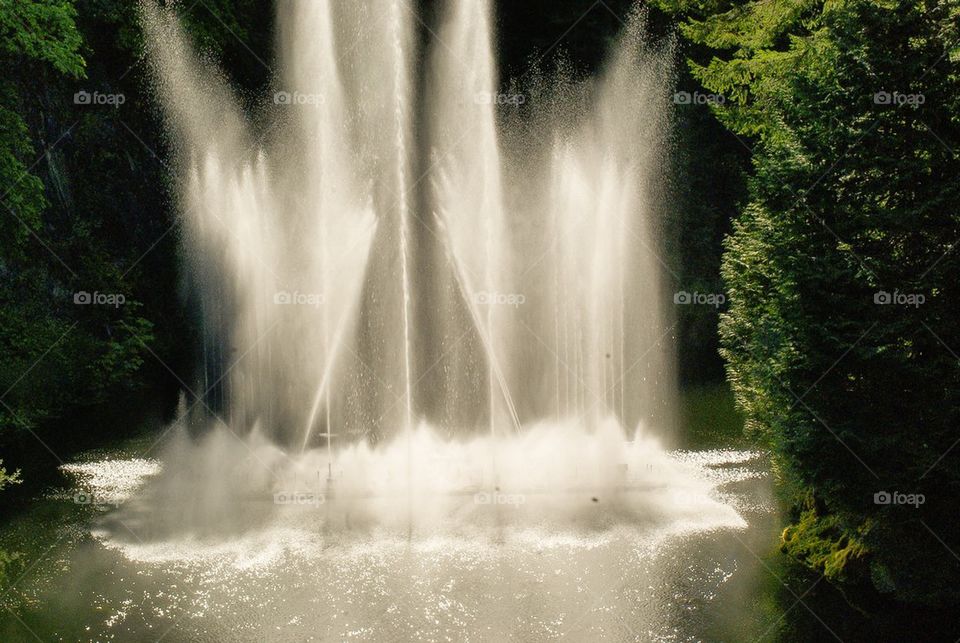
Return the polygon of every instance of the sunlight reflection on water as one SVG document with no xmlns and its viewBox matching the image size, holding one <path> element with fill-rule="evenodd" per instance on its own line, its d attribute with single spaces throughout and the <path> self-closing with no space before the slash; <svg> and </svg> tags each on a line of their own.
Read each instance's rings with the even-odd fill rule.
<svg viewBox="0 0 960 643">
<path fill-rule="evenodd" d="M 671 452 L 667 456 L 697 471 L 711 486 L 710 496 L 730 510 L 629 522 L 617 515 L 607 522 L 575 521 L 565 525 L 509 522 L 467 526 L 461 524 L 407 538 L 404 532 L 382 525 L 360 530 L 324 529 L 324 511 L 313 508 L 279 512 L 277 521 L 242 533 L 215 537 L 185 533 L 166 539 L 138 541 L 115 520 L 138 501 L 137 490 L 161 471 L 158 461 L 109 460 L 64 466 L 85 492 L 123 504 L 123 509 L 102 514 L 93 530 L 95 540 L 73 564 L 73 574 L 103 579 L 91 584 L 73 621 L 85 623 L 90 640 L 153 638 L 172 628 L 169 640 L 462 640 L 468 631 L 478 640 L 547 640 L 565 637 L 581 640 L 697 640 L 706 606 L 718 599 L 741 565 L 725 553 L 727 534 L 748 528 L 749 516 L 770 511 L 769 503 L 751 487 L 766 477 L 762 454 L 755 452 Z M 602 503 L 594 508 L 599 515 L 611 510 Z M 70 639 L 69 626 L 57 630 Z"/>
</svg>

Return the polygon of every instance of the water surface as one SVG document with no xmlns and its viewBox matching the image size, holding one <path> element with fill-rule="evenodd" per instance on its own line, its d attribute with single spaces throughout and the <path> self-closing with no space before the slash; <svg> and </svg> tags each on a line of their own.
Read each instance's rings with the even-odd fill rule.
<svg viewBox="0 0 960 643">
<path fill-rule="evenodd" d="M 669 456 L 711 481 L 713 498 L 736 513 L 697 517 L 678 512 L 627 519 L 601 498 L 564 525 L 516 518 L 523 512 L 536 516 L 537 498 L 526 499 L 526 507 L 488 506 L 487 520 L 454 522 L 447 528 L 409 534 L 387 526 L 367 525 L 346 529 L 335 505 L 287 507 L 268 523 L 247 529 L 158 535 L 149 529 L 150 505 L 137 491 L 163 467 L 158 460 L 95 453 L 63 467 L 73 486 L 49 492 L 27 515 L 3 530 L 3 547 L 22 552 L 22 576 L 3 597 L 2 640 L 129 641 L 480 640 L 545 640 L 686 641 L 755 638 L 764 634 L 766 622 L 753 605 L 758 574 L 766 573 L 755 555 L 764 555 L 775 540 L 773 511 L 764 456 L 754 451 L 674 451 Z M 28 536 L 47 525 L 41 538 Z M 637 489 L 636 494 L 663 492 Z"/>
</svg>

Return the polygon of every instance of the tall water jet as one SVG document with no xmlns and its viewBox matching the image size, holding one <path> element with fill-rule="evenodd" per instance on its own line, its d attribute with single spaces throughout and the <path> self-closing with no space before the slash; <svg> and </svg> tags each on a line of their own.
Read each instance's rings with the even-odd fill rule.
<svg viewBox="0 0 960 643">
<path fill-rule="evenodd" d="M 432 202 L 464 302 L 451 303 L 441 315 L 456 324 L 451 308 L 466 306 L 481 338 L 482 354 L 477 358 L 488 367 L 488 418 L 491 426 L 509 426 L 506 410 L 525 422 L 544 418 L 573 419 L 593 428 L 612 415 L 632 434 L 641 422 L 649 429 L 668 430 L 672 422 L 673 369 L 669 345 L 669 316 L 662 303 L 658 186 L 664 174 L 661 164 L 666 137 L 670 51 L 650 48 L 644 40 L 644 16 L 636 10 L 605 71 L 596 81 L 536 76 L 529 84 L 500 89 L 491 50 L 491 11 L 488 2 L 451 3 L 432 50 L 429 101 L 429 135 L 433 176 Z M 449 404 L 470 403 L 453 394 Z"/>
<path fill-rule="evenodd" d="M 492 437 L 499 430 L 519 430 L 519 422 L 504 368 L 510 357 L 503 352 L 511 346 L 508 308 L 497 303 L 511 292 L 510 275 L 512 270 L 502 180 L 502 170 L 496 118 L 499 90 L 492 47 L 492 9 L 488 0 L 465 3 L 450 3 L 432 52 L 430 140 L 435 212 L 457 288 L 480 336 L 487 373 L 488 427 Z"/>
<path fill-rule="evenodd" d="M 333 378 L 338 362 L 346 360 L 343 348 L 352 336 L 351 326 L 356 320 L 359 302 L 358 293 L 365 269 L 365 248 L 359 248 L 362 261 L 357 261 L 355 243 L 369 247 L 369 226 L 373 218 L 369 196 L 361 194 L 357 163 L 352 157 L 347 104 L 337 57 L 338 51 L 331 0 L 320 0 L 315 2 L 295 3 L 277 15 L 280 50 L 281 88 L 275 95 L 275 102 L 288 107 L 285 117 L 291 136 L 282 140 L 292 166 L 278 179 L 285 182 L 282 191 L 291 209 L 304 213 L 296 239 L 313 241 L 312 265 L 290 266 L 315 281 L 324 297 L 320 304 L 323 365 L 303 431 L 303 447 L 307 446 L 321 418 L 329 449 L 333 435 Z M 335 288 L 334 283 L 348 283 L 348 288 Z M 355 214 L 366 209 L 362 218 Z"/>
<path fill-rule="evenodd" d="M 556 432 L 558 444 L 577 444 L 581 434 L 596 456 L 588 471 L 550 471 L 555 489 L 618 488 L 632 439 L 668 425 L 672 377 L 659 273 L 655 219 L 669 70 L 667 53 L 644 45 L 642 16 L 635 14 L 609 66 L 597 82 L 557 77 L 502 91 L 494 64 L 491 2 L 450 2 L 418 83 L 412 9 L 402 0 L 378 4 L 298 0 L 278 5 L 279 65 L 273 102 L 267 106 L 274 133 L 264 144 L 256 139 L 225 83 L 195 62 L 170 11 L 145 4 L 150 47 L 178 152 L 188 266 L 212 344 L 234 358 L 223 364 L 225 424 L 237 432 L 256 428 L 282 449 L 294 448 L 295 480 L 316 463 L 315 447 L 324 447 L 322 469 L 359 499 L 386 488 L 406 494 L 408 528 L 413 525 L 414 497 L 446 474 L 432 473 L 435 427 L 447 438 L 484 434 L 479 448 L 465 448 L 456 478 L 471 488 L 545 486 L 545 477 L 523 469 L 521 450 Z M 382 488 L 370 463 L 381 459 L 390 483 Z M 345 469 L 358 442 L 373 451 Z M 469 359 L 446 361 L 459 343 L 461 337 Z M 442 394 L 432 394 L 423 382 L 441 382 Z M 271 469 L 261 479 L 289 480 Z M 419 157 L 422 176 L 412 177 Z"/>
<path fill-rule="evenodd" d="M 590 427 L 614 416 L 631 436 L 641 425 L 648 431 L 665 432 L 671 430 L 674 381 L 669 315 L 663 301 L 659 188 L 665 173 L 662 165 L 668 127 L 669 49 L 650 48 L 645 42 L 643 13 L 636 10 L 600 78 L 580 80 L 561 74 L 554 78 L 535 77 L 523 94 L 530 108 L 528 114 L 513 117 L 505 127 L 506 169 L 511 178 L 507 192 L 518 291 L 540 305 L 520 305 L 518 324 L 524 337 L 508 349 L 520 370 L 517 376 L 524 412 L 537 417 L 574 418 Z"/>
<path fill-rule="evenodd" d="M 340 355 L 353 341 L 359 299 L 376 220 L 357 164 L 349 152 L 353 136 L 336 60 L 330 2 L 288 2 L 278 16 L 283 72 L 271 102 L 275 135 L 271 141 L 259 142 L 225 82 L 201 65 L 185 41 L 173 13 L 144 2 L 147 35 L 168 123 L 178 145 L 174 150 L 181 183 L 180 203 L 183 214 L 185 254 L 194 292 L 201 303 L 206 342 L 225 357 L 204 369 L 223 390 L 225 421 L 238 432 L 258 426 L 279 441 L 307 441 L 322 412 L 326 433 L 349 412 L 342 401 L 332 399 L 331 392 L 339 393 L 353 365 Z M 338 369 L 344 374 L 339 387 L 330 383 Z"/>
<path fill-rule="evenodd" d="M 406 23 L 400 0 L 391 0 L 390 13 L 393 32 L 391 40 L 394 48 L 394 86 L 395 106 L 396 166 L 397 212 L 400 244 L 403 334 L 403 352 L 405 415 L 404 429 L 409 432 L 413 429 L 411 310 L 412 285 L 411 280 L 411 252 L 410 243 L 411 227 L 410 220 L 411 214 L 408 198 L 407 153 L 409 84 L 406 74 L 406 61 L 404 37 Z"/>
</svg>

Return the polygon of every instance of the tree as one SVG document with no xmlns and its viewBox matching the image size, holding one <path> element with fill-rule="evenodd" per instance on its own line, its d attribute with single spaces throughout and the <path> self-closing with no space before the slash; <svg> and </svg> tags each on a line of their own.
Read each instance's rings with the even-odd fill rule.
<svg viewBox="0 0 960 643">
<path fill-rule="evenodd" d="M 731 306 L 720 323 L 728 375 L 749 427 L 772 444 L 776 467 L 794 510 L 783 538 L 783 549 L 841 585 L 871 587 L 897 599 L 932 604 L 960 602 L 960 569 L 949 552 L 960 549 L 951 509 L 960 478 L 960 454 L 953 448 L 960 403 L 960 324 L 956 316 L 958 254 L 952 250 L 960 237 L 960 92 L 957 3 L 890 0 L 699 2 L 664 2 L 685 15 L 682 34 L 711 51 L 711 57 L 689 61 L 695 78 L 726 100 L 712 105 L 720 120 L 754 149 L 748 201 L 727 240 L 722 268 Z"/>
<path fill-rule="evenodd" d="M 120 270 L 98 244 L 96 219 L 61 206 L 72 185 L 64 170 L 65 160 L 56 143 L 69 137 L 74 129 L 63 126 L 60 114 L 72 93 L 69 84 L 84 77 L 86 66 L 80 52 L 83 42 L 76 24 L 77 15 L 72 2 L 64 0 L 0 1 L 0 62 L 7 71 L 0 85 L 0 178 L 5 189 L 0 198 L 0 403 L 0 444 L 16 454 L 21 443 L 32 441 L 41 424 L 78 406 L 100 403 L 113 388 L 131 384 L 131 374 L 140 367 L 145 343 L 150 341 L 151 323 L 138 314 L 139 304 L 132 298 L 122 307 L 83 305 L 84 291 L 94 291 L 103 283 L 107 293 L 123 294 Z M 41 138 L 41 147 L 34 144 L 35 137 Z"/>
<path fill-rule="evenodd" d="M 64 0 L 49 2 L 3 0 L 0 4 L 0 57 L 7 69 L 16 68 L 26 63 L 41 63 L 61 74 L 76 78 L 83 74 L 84 62 L 78 52 L 81 40 L 74 21 L 76 15 L 72 4 Z M 40 213 L 46 204 L 42 181 L 26 166 L 35 154 L 25 121 L 20 114 L 24 99 L 16 83 L 6 73 L 0 84 L 0 185 L 4 186 L 2 200 L 10 211 L 0 221 L 0 242 L 6 254 L 21 251 L 26 237 L 40 227 Z"/>
<path fill-rule="evenodd" d="M 0 60 L 6 73 L 0 83 L 0 223 L 0 451 L 8 464 L 22 469 L 30 482 L 59 464 L 56 456 L 66 458 L 76 448 L 136 431 L 143 419 L 171 412 L 183 381 L 192 381 L 195 330 L 178 302 L 177 220 L 168 189 L 169 169 L 163 155 L 167 147 L 143 56 L 137 3 L 126 0 L 0 0 Z M 209 55 L 220 60 L 242 91 L 255 95 L 270 82 L 271 70 L 267 66 L 272 7 L 258 0 L 215 0 L 181 7 L 186 27 Z M 87 299 L 108 302 L 104 305 L 82 304 Z M 112 102 L 83 101 L 97 95 Z"/>
</svg>

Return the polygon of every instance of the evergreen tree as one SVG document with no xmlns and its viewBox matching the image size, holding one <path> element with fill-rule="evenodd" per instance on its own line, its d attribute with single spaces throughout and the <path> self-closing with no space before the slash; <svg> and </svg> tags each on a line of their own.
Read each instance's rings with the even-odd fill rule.
<svg viewBox="0 0 960 643">
<path fill-rule="evenodd" d="M 845 586 L 869 586 L 902 600 L 953 605 L 960 599 L 960 568 L 953 553 L 960 550 L 953 508 L 960 478 L 960 449 L 954 448 L 960 401 L 960 329 L 956 273 L 960 258 L 954 248 L 960 237 L 960 97 L 957 2 L 869 0 L 708 3 L 679 1 L 662 3 L 686 16 L 681 29 L 687 39 L 709 48 L 712 56 L 690 61 L 692 71 L 708 90 L 725 98 L 712 106 L 722 122 L 754 149 L 748 201 L 726 243 L 723 272 L 731 306 L 722 318 L 721 333 L 729 377 L 751 430 L 764 436 L 774 449 L 776 469 L 795 508 L 782 542 L 785 550 Z"/>
</svg>

